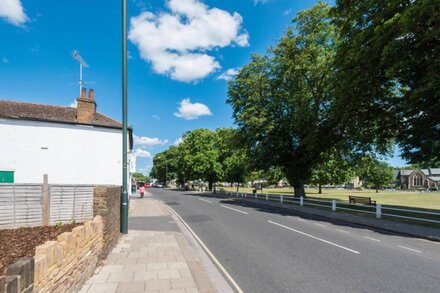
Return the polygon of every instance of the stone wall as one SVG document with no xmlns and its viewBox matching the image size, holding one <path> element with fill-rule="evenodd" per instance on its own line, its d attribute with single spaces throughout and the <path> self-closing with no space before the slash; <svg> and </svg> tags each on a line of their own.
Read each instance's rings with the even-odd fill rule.
<svg viewBox="0 0 440 293">
<path fill-rule="evenodd" d="M 120 211 L 121 191 L 121 187 L 98 187 L 94 189 L 94 201 L 93 208 L 94 216 L 100 215 L 103 219 L 103 230 L 104 234 L 103 243 L 103 248 L 100 256 L 103 260 L 112 249 L 116 244 L 120 235 Z"/>
<path fill-rule="evenodd" d="M 34 292 L 77 292 L 93 273 L 98 263 L 103 245 L 103 221 L 101 216 L 96 216 L 93 221 L 89 221 L 80 226 L 76 227 L 70 232 L 66 232 L 58 236 L 56 241 L 48 241 L 44 244 L 36 247 L 34 259 L 35 259 L 34 288 Z"/>
<path fill-rule="evenodd" d="M 94 219 L 58 236 L 56 241 L 49 241 L 35 248 L 35 257 L 20 259 L 7 267 L 5 276 L 0 276 L 0 293 L 57 292 L 77 292 L 94 272 L 100 260 L 107 256 L 119 239 L 120 233 L 120 207 L 121 187 L 96 187 L 94 191 L 94 201 L 93 205 Z"/>
<path fill-rule="evenodd" d="M 8 293 L 23 292 L 25 293 L 33 291 L 34 275 L 34 258 L 23 258 L 8 266 L 5 273 L 5 276 L 0 276 L 0 293 L 6 292 Z"/>
</svg>

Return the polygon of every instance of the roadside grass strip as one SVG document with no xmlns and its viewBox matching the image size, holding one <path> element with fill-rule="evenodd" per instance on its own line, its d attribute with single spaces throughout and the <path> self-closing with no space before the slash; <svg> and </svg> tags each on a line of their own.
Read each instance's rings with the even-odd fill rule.
<svg viewBox="0 0 440 293">
<path fill-rule="evenodd" d="M 247 215 L 248 213 L 237 209 L 233 208 L 223 205 L 221 205 L 221 207 L 235 211 L 240 213 L 245 214 Z"/>
<path fill-rule="evenodd" d="M 269 220 L 268 222 L 272 224 L 286 229 L 297 233 L 310 238 L 320 241 L 333 246 L 337 247 L 355 254 L 360 254 L 360 252 L 349 248 L 332 242 L 318 237 L 312 235 L 295 229 L 289 227 L 279 223 Z"/>
</svg>

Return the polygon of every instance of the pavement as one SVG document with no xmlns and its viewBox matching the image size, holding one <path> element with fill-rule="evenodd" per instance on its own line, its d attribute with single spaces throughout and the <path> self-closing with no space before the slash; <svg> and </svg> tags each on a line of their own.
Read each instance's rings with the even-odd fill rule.
<svg viewBox="0 0 440 293">
<path fill-rule="evenodd" d="M 122 235 L 117 245 L 104 261 L 102 265 L 97 268 L 94 274 L 83 287 L 80 292 L 122 292 L 126 293 L 135 292 L 185 293 L 206 292 L 234 292 L 194 238 L 168 206 L 156 199 L 151 199 L 151 194 L 147 193 L 143 200 L 135 196 L 130 200 L 129 221 L 129 229 L 128 234 Z"/>
<path fill-rule="evenodd" d="M 210 251 L 243 292 L 261 293 L 281 292 L 439 292 L 440 284 L 440 243 L 420 238 L 394 234 L 381 229 L 338 221 L 291 210 L 284 210 L 274 207 L 216 197 L 209 194 L 156 189 L 152 189 L 153 198 L 160 200 L 172 207 Z"/>
</svg>

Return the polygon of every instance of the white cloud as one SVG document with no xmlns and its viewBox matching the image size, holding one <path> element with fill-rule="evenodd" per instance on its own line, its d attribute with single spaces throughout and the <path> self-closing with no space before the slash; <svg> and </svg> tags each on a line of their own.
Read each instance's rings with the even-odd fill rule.
<svg viewBox="0 0 440 293">
<path fill-rule="evenodd" d="M 189 82 L 200 80 L 221 67 L 218 61 L 206 52 L 235 44 L 239 46 L 249 46 L 248 33 L 242 29 L 242 16 L 236 12 L 232 13 L 216 8 L 210 8 L 199 0 L 167 0 L 166 2 L 169 12 L 156 14 L 146 11 L 135 17 L 132 17 L 130 23 L 129 38 L 138 48 L 143 59 L 151 62 L 153 69 L 156 73 L 168 75 L 174 80 Z"/>
<path fill-rule="evenodd" d="M 283 13 L 284 16 L 289 15 L 292 11 L 292 9 L 287 9 L 289 10 L 285 10 Z"/>
<path fill-rule="evenodd" d="M 76 108 L 77 106 L 77 100 L 76 99 L 72 101 L 69 105 L 69 107 Z"/>
<path fill-rule="evenodd" d="M 191 104 L 190 99 L 184 99 L 180 102 L 180 106 L 178 108 L 178 112 L 174 113 L 175 116 L 178 117 L 182 118 L 186 120 L 193 120 L 197 119 L 201 116 L 209 115 L 213 115 L 212 114 L 210 110 L 206 105 L 199 103 L 192 103 Z"/>
<path fill-rule="evenodd" d="M 179 144 L 183 142 L 183 141 L 182 137 L 180 137 L 176 139 L 173 144 L 174 146 L 178 146 Z"/>
<path fill-rule="evenodd" d="M 137 148 L 139 149 L 136 149 L 134 153 L 132 154 L 136 157 L 150 158 L 151 156 L 150 152 L 144 150 Z"/>
<path fill-rule="evenodd" d="M 27 16 L 24 11 L 23 7 L 20 0 L 0 0 L 0 17 L 1 17 L 5 18 L 8 22 L 14 25 L 19 26 L 23 25 L 25 22 L 29 20 Z"/>
<path fill-rule="evenodd" d="M 150 147 L 158 145 L 163 145 L 169 142 L 167 141 L 169 140 L 160 140 L 159 138 L 153 137 L 153 138 L 141 136 L 133 135 L 134 140 L 134 144 L 137 145 L 147 146 Z"/>
<path fill-rule="evenodd" d="M 265 4 L 271 0 L 253 0 L 254 5 L 263 4 Z"/>
<path fill-rule="evenodd" d="M 221 74 L 216 78 L 219 80 L 226 80 L 226 81 L 230 80 L 238 74 L 240 72 L 237 69 L 231 68 Z"/>
</svg>

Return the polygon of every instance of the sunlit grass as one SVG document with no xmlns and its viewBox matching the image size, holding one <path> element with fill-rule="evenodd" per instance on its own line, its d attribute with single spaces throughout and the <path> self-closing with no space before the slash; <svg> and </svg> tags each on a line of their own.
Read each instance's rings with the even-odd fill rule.
<svg viewBox="0 0 440 293">
<path fill-rule="evenodd" d="M 440 210 L 440 192 L 423 192 L 401 191 L 380 191 L 377 193 L 373 190 L 349 190 L 327 189 L 322 189 L 322 194 L 318 194 L 318 189 L 306 189 L 306 195 L 310 197 L 330 200 L 334 199 L 340 201 L 348 201 L 348 196 L 352 195 L 370 197 L 379 204 L 387 205 L 400 206 Z M 293 195 L 293 188 L 269 188 L 263 189 L 262 193 Z M 239 188 L 240 192 L 252 193 L 252 188 Z M 229 191 L 236 191 L 236 187 L 230 188 L 224 188 Z M 257 193 L 261 193 L 260 189 Z"/>
</svg>

